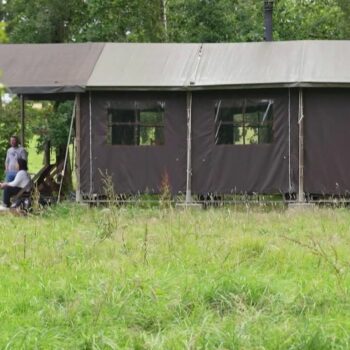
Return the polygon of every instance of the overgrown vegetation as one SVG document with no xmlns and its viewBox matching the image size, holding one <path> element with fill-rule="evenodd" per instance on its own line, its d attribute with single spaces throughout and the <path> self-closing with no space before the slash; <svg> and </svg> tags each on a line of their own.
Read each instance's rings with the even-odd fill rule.
<svg viewBox="0 0 350 350">
<path fill-rule="evenodd" d="M 34 102 L 26 102 L 26 130 L 25 134 L 26 138 L 25 148 L 30 147 L 29 160 L 33 156 L 44 151 L 46 143 L 50 142 L 51 151 L 54 151 L 58 158 L 63 159 L 66 147 L 73 106 L 71 101 L 56 103 L 46 102 L 48 101 Z M 4 164 L 7 149 L 9 146 L 9 137 L 12 135 L 20 135 L 20 112 L 19 99 L 15 96 L 11 102 L 5 103 L 0 106 L 0 164 Z M 3 178 L 3 173 L 4 169 L 1 165 L 0 170 L 0 178 Z M 33 140 L 37 141 L 35 147 L 31 144 Z M 43 164 L 43 158 L 40 163 L 39 170 Z M 56 160 L 52 158 L 51 163 L 55 163 Z M 35 170 L 38 170 L 36 166 Z"/>
<path fill-rule="evenodd" d="M 315 349 L 349 349 L 350 275 L 350 218 L 348 209 L 317 209 L 303 212 L 244 207 L 186 211 L 118 207 L 115 212 L 73 205 L 62 205 L 48 210 L 40 216 L 18 217 L 2 216 L 0 223 L 0 272 L 3 280 L 0 286 L 0 348 L 5 349 Z M 109 226 L 107 235 L 101 235 L 101 222 L 106 215 L 117 215 L 117 225 Z"/>
</svg>

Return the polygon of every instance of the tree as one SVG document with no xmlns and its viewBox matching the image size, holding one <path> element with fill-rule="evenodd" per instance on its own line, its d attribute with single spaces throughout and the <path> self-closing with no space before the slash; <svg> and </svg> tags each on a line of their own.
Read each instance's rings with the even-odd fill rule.
<svg viewBox="0 0 350 350">
<path fill-rule="evenodd" d="M 19 119 L 20 102 L 18 98 L 14 98 L 10 101 L 5 103 L 2 102 L 0 105 L 0 178 L 3 178 L 4 163 L 7 149 L 9 145 L 9 139 L 11 135 L 19 135 L 20 131 L 20 117 Z M 31 127 L 27 128 L 27 139 L 33 138 L 33 130 L 32 126 L 38 124 L 43 118 L 46 112 L 45 108 L 40 110 L 34 109 L 32 104 L 28 104 L 26 108 L 26 113 L 27 119 L 31 121 Z M 4 91 L 4 89 L 0 90 L 0 96 Z"/>
<path fill-rule="evenodd" d="M 85 18 L 75 30 L 74 41 L 97 41 L 120 42 L 157 42 L 164 41 L 166 37 L 164 22 L 164 13 L 163 2 L 159 0 L 89 0 L 86 7 Z"/>
<path fill-rule="evenodd" d="M 181 42 L 235 42 L 258 41 L 263 40 L 263 9 L 264 1 L 250 0 L 168 0 L 167 21 L 170 41 Z M 324 39 L 348 39 L 350 34 L 350 1 L 346 0 L 275 0 L 274 19 L 274 40 Z"/>
<path fill-rule="evenodd" d="M 347 23 L 346 15 L 338 0 L 277 0 L 274 13 L 274 38 L 277 40 L 294 40 L 317 39 L 346 39 L 348 36 L 349 25 Z"/>
<path fill-rule="evenodd" d="M 71 30 L 79 19 L 85 15 L 86 2 L 82 0 L 8 0 L 4 3 L 0 4 L 0 14 L 2 18 L 7 24 L 6 30 L 10 42 L 19 43 L 58 43 L 70 41 L 72 35 Z"/>
<path fill-rule="evenodd" d="M 178 0 L 176 1 L 169 1 L 168 18 L 169 40 L 176 42 L 211 42 L 230 41 L 234 35 L 235 19 L 230 5 L 231 1 L 227 0 L 205 0 L 201 1 L 195 0 Z"/>
<path fill-rule="evenodd" d="M 345 34 L 343 39 L 350 39 L 350 20 L 349 22 L 350 16 L 350 1 L 348 0 L 337 0 L 337 2 L 342 11 L 344 15 L 344 22 L 345 20 L 344 27 L 344 32 Z"/>
<path fill-rule="evenodd" d="M 6 32 L 10 42 L 74 42 L 97 41 L 124 42 L 230 42 L 259 41 L 263 40 L 263 0 L 68 0 L 8 0 L 4 3 L 0 3 L 0 17 L 7 23 Z M 350 25 L 348 19 L 350 15 L 350 2 L 346 0 L 275 0 L 274 23 L 274 39 L 279 40 L 318 39 L 347 39 L 350 35 Z"/>
<path fill-rule="evenodd" d="M 6 138 L 4 138 L 2 134 L 5 128 L 4 129 L 4 124 L 5 120 L 4 117 L 4 113 L 2 105 L 2 100 L 4 92 L 4 87 L 1 83 L 1 79 L 0 81 L 0 179 L 4 178 L 3 177 L 3 173 L 4 167 L 1 165 L 4 164 L 5 158 L 5 153 L 4 151 L 6 146 L 5 142 Z M 7 42 L 7 36 L 5 32 L 5 24 L 2 22 L 0 22 L 0 43 L 3 43 Z M 0 71 L 0 80 L 1 78 L 1 69 Z"/>
<path fill-rule="evenodd" d="M 0 22 L 0 43 L 4 43 L 8 42 L 8 40 L 6 32 L 5 24 L 4 22 Z"/>
</svg>

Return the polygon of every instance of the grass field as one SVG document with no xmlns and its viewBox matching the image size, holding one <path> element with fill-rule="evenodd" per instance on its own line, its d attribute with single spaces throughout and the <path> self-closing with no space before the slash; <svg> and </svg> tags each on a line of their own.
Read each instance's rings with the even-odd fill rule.
<svg viewBox="0 0 350 350">
<path fill-rule="evenodd" d="M 0 216 L 0 223 L 0 349 L 316 349 L 350 349 L 350 343 L 350 264 L 350 214 L 348 209 L 318 209 L 301 212 L 280 210 L 225 208 L 202 211 L 198 210 L 188 211 L 132 208 L 99 209 L 66 204 L 49 209 L 41 215 L 26 217 Z"/>
</svg>

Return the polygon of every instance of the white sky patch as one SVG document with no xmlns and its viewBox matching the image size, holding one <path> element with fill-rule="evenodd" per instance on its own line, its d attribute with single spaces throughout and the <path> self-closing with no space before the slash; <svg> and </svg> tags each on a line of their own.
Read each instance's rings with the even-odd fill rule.
<svg viewBox="0 0 350 350">
<path fill-rule="evenodd" d="M 14 95 L 8 93 L 4 93 L 1 97 L 1 99 L 4 104 L 8 104 L 9 103 L 13 100 Z"/>
</svg>

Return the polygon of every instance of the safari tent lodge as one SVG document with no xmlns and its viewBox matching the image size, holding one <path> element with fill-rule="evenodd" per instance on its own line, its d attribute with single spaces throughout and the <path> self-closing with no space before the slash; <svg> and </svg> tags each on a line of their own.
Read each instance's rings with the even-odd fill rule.
<svg viewBox="0 0 350 350">
<path fill-rule="evenodd" d="M 60 44 L 0 44 L 0 82 L 12 93 L 19 95 L 23 100 L 75 100 L 74 126 L 77 152 L 77 197 L 79 201 L 89 200 L 103 193 L 101 174 L 106 172 L 111 175 L 118 193 L 132 194 L 149 192 L 158 193 L 165 176 L 168 180 L 173 194 L 183 193 L 187 203 L 206 193 L 225 194 L 282 194 L 301 202 L 310 196 L 350 196 L 350 162 L 348 154 L 350 147 L 350 41 L 292 41 L 226 44 L 132 44 L 110 43 Z M 26 113 L 22 109 L 22 123 Z"/>
</svg>

